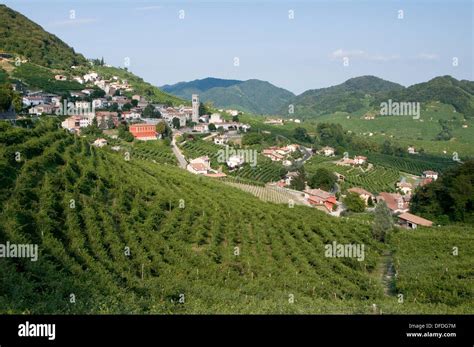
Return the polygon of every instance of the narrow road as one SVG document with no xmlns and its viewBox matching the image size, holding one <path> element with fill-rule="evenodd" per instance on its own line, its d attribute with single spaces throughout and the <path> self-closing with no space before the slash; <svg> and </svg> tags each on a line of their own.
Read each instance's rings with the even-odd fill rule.
<svg viewBox="0 0 474 347">
<path fill-rule="evenodd" d="M 181 151 L 178 147 L 175 140 L 175 139 L 174 135 L 171 143 L 172 149 L 172 150 L 174 154 L 178 161 L 180 167 L 184 169 L 186 169 L 187 165 L 187 162 Z"/>
</svg>

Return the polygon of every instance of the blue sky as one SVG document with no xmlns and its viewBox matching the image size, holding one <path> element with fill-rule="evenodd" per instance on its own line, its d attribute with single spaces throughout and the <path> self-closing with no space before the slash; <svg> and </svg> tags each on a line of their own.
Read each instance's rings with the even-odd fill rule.
<svg viewBox="0 0 474 347">
<path fill-rule="evenodd" d="M 131 71 L 157 86 L 207 77 L 214 77 L 244 80 L 254 78 L 265 80 L 298 94 L 306 90 L 334 85 L 356 76 L 373 75 L 406 85 L 422 82 L 440 75 L 451 75 L 457 78 L 474 80 L 473 5 L 472 1 L 421 1 L 417 0 L 399 1 L 269 1 L 113 1 L 37 1 L 16 0 L 3 2 L 30 18 L 89 58 L 103 56 L 107 63 L 122 67 L 128 57 Z M 294 19 L 289 18 L 289 10 L 294 10 Z M 184 10 L 184 19 L 179 18 L 180 10 Z M 399 10 L 403 10 L 403 19 L 399 19 Z M 348 66 L 343 66 L 344 58 L 348 58 Z M 458 66 L 453 66 L 453 58 L 458 60 Z M 75 19 L 70 18 L 71 11 L 75 11 Z M 235 58 L 239 59 L 239 66 L 234 66 Z"/>
</svg>

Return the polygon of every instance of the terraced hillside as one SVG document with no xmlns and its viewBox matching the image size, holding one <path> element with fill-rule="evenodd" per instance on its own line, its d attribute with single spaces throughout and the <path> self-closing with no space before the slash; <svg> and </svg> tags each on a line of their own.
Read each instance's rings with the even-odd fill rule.
<svg viewBox="0 0 474 347">
<path fill-rule="evenodd" d="M 335 219 L 311 208 L 296 206 L 291 209 L 284 205 L 264 203 L 244 192 L 208 178 L 195 176 L 174 166 L 159 164 L 132 157 L 128 162 L 120 153 L 92 147 L 85 140 L 62 131 L 52 120 L 40 122 L 34 129 L 13 128 L 0 123 L 0 208 L 0 242 L 39 244 L 39 257 L 37 263 L 25 258 L 4 258 L 0 262 L 0 313 L 334 313 L 371 313 L 374 302 L 385 311 L 401 310 L 407 312 L 455 312 L 463 310 L 464 300 L 457 306 L 397 306 L 395 299 L 384 297 L 382 283 L 374 279 L 373 272 L 384 246 L 372 240 L 369 224 Z M 354 258 L 326 258 L 324 245 L 332 242 L 365 244 L 365 260 L 359 262 Z"/>
<path fill-rule="evenodd" d="M 326 168 L 332 172 L 336 172 L 344 176 L 344 181 L 340 183 L 342 188 L 361 187 L 373 193 L 378 193 L 384 191 L 394 191 L 396 182 L 400 179 L 400 173 L 396 168 L 375 165 L 371 168 L 364 169 L 357 167 L 338 165 L 324 157 L 318 156 L 313 156 L 305 165 L 306 173 L 313 174 L 319 168 Z"/>
<path fill-rule="evenodd" d="M 245 165 L 239 169 L 227 173 L 236 178 L 257 183 L 264 183 L 278 181 L 287 171 L 282 165 L 274 162 L 264 156 L 258 155 L 257 158 L 257 162 L 255 166 Z M 204 140 L 191 140 L 185 142 L 182 146 L 184 154 L 189 160 L 201 156 L 208 156 L 211 161 L 211 167 L 216 168 L 221 167 L 225 170 L 225 163 L 218 163 L 218 150 L 224 150 L 224 147 Z"/>
</svg>

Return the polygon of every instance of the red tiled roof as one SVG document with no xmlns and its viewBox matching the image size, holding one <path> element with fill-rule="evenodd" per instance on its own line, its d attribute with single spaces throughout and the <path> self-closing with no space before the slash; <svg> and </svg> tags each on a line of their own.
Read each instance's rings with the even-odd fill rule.
<svg viewBox="0 0 474 347">
<path fill-rule="evenodd" d="M 398 217 L 403 220 L 405 220 L 412 223 L 423 226 L 432 226 L 433 222 L 418 216 L 408 213 L 403 213 L 398 216 Z"/>
</svg>

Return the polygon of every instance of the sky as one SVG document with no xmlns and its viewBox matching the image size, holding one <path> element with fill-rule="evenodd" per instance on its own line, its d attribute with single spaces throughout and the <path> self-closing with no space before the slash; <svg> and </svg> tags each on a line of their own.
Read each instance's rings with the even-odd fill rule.
<svg viewBox="0 0 474 347">
<path fill-rule="evenodd" d="M 254 78 L 264 80 L 298 94 L 307 90 L 339 84 L 350 78 L 365 75 L 374 75 L 406 86 L 426 81 L 439 75 L 450 75 L 456 78 L 474 80 L 473 2 L 468 0 L 432 1 L 409 0 L 405 1 L 374 0 L 368 1 L 290 1 L 286 0 L 182 1 L 160 1 L 92 0 L 70 1 L 14 0 L 2 2 L 26 16 L 60 38 L 88 58 L 104 58 L 106 63 L 116 66 L 128 66 L 129 70 L 157 86 L 208 77 L 245 80 Z"/>
</svg>

